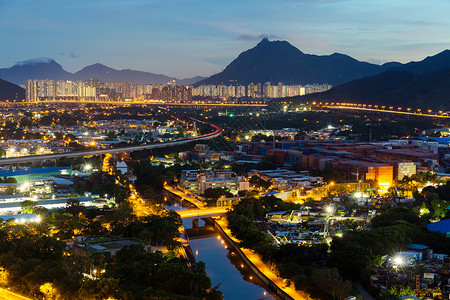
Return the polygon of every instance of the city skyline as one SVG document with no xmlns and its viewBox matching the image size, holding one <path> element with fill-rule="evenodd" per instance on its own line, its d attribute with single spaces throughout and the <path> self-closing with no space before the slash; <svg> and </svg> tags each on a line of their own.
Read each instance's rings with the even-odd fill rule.
<svg viewBox="0 0 450 300">
<path fill-rule="evenodd" d="M 4 30 L 0 33 L 0 37 L 7 47 L 3 47 L 0 67 L 5 68 L 22 61 L 37 57 L 49 57 L 64 65 L 68 71 L 74 72 L 87 65 L 99 62 L 117 69 L 127 68 L 178 77 L 207 76 L 219 72 L 241 52 L 253 47 L 265 35 L 271 40 L 286 40 L 305 53 L 323 55 L 339 52 L 347 54 L 359 60 L 377 63 L 392 61 L 407 62 L 416 61 L 450 48 L 450 38 L 445 35 L 450 30 L 450 23 L 446 18 L 446 13 L 450 8 L 450 4 L 445 1 L 433 1 L 432 5 L 417 1 L 406 1 L 364 3 L 360 0 L 285 1 L 278 3 L 267 1 L 228 1 L 224 3 L 210 3 L 203 1 L 187 3 L 180 1 L 103 1 L 57 2 L 53 0 L 36 2 L 25 0 L 11 2 L 0 0 L 0 22 Z M 433 21 L 426 17 L 433 15 Z"/>
</svg>

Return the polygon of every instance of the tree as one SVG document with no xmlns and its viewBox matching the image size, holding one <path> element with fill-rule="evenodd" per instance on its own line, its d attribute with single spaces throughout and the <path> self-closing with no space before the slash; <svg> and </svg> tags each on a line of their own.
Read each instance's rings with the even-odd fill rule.
<svg viewBox="0 0 450 300">
<path fill-rule="evenodd" d="M 232 197 L 232 194 L 224 189 L 222 188 L 206 188 L 204 192 L 204 196 L 207 198 L 216 200 L 222 196 L 228 197 Z"/>
<path fill-rule="evenodd" d="M 105 139 L 110 140 L 114 140 L 116 139 L 116 135 L 114 131 L 109 131 L 107 134 L 107 138 Z"/>
<path fill-rule="evenodd" d="M 392 207 L 382 214 L 374 217 L 371 221 L 372 227 L 375 228 L 388 226 L 395 225 L 399 220 L 403 220 L 413 224 L 420 224 L 421 220 L 413 210 L 407 208 L 401 207 Z"/>
<path fill-rule="evenodd" d="M 408 286 L 401 286 L 395 285 L 390 288 L 388 292 L 390 296 L 394 299 L 397 299 L 403 296 L 407 296 L 410 295 L 415 296 L 415 291 L 410 288 L 412 287 Z"/>
<path fill-rule="evenodd" d="M 437 199 L 431 201 L 431 205 L 432 209 L 434 212 L 435 217 L 441 219 L 445 217 L 448 205 L 449 205 L 447 201 Z"/>
<path fill-rule="evenodd" d="M 348 279 L 344 281 L 336 268 L 326 269 L 315 269 L 312 273 L 312 282 L 315 288 L 316 294 L 322 295 L 321 299 L 342 299 L 348 295 L 351 289 L 352 285 Z"/>
<path fill-rule="evenodd" d="M 8 185 L 5 191 L 5 194 L 8 195 L 12 195 L 16 194 L 18 189 L 17 190 L 17 186 L 13 185 Z"/>
<path fill-rule="evenodd" d="M 116 200 L 116 203 L 120 203 L 124 201 L 128 196 L 129 195 L 128 190 L 127 188 L 122 186 L 116 185 L 113 189 L 112 194 L 113 198 L 114 196 Z"/>
<path fill-rule="evenodd" d="M 261 189 L 267 190 L 272 184 L 273 183 L 269 180 L 267 181 L 263 179 L 256 175 L 254 175 L 250 178 L 249 183 L 251 184 L 258 188 L 263 188 Z"/>
<path fill-rule="evenodd" d="M 48 209 L 42 206 L 36 206 L 34 209 L 34 214 L 39 215 L 45 215 L 43 214 L 47 213 Z"/>
<path fill-rule="evenodd" d="M 10 276 L 8 270 L 2 267 L 0 267 L 0 286 L 4 287 L 9 285 Z"/>
<path fill-rule="evenodd" d="M 119 289 L 119 280 L 115 278 L 101 278 L 97 280 L 92 280 L 85 278 L 82 282 L 79 292 L 79 296 L 83 299 L 92 299 L 96 300 L 111 299 L 123 299 L 123 295 L 120 294 Z"/>
<path fill-rule="evenodd" d="M 363 182 L 368 183 L 371 189 L 376 189 L 378 186 L 378 181 L 373 179 L 368 179 Z"/>
<path fill-rule="evenodd" d="M 356 221 L 353 219 L 345 219 L 343 222 L 344 226 L 348 229 L 351 230 L 355 230 L 357 227 L 358 226 Z"/>
<path fill-rule="evenodd" d="M 41 285 L 39 289 L 40 290 L 43 295 L 44 293 L 45 299 L 51 300 L 54 300 L 61 299 L 61 296 L 57 289 L 54 287 L 52 283 L 46 283 L 42 285 Z"/>
<path fill-rule="evenodd" d="M 17 183 L 17 182 L 16 178 L 12 177 L 6 177 L 8 178 L 4 179 L 4 183 Z"/>
<path fill-rule="evenodd" d="M 35 210 L 39 202 L 30 200 L 26 200 L 21 203 L 21 212 L 24 213 L 30 214 L 34 213 Z"/>
</svg>

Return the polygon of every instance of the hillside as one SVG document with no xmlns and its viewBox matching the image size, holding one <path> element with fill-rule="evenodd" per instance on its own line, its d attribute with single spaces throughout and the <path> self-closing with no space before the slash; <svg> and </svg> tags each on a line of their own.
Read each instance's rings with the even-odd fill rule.
<svg viewBox="0 0 450 300">
<path fill-rule="evenodd" d="M 336 87 L 326 92 L 313 94 L 300 97 L 294 97 L 289 99 L 297 102 L 316 101 L 314 100 L 333 102 L 346 102 L 372 104 L 407 106 L 430 108 L 450 109 L 450 68 L 438 72 L 423 74 L 417 77 L 414 73 L 405 71 L 388 71 L 372 77 L 356 80 Z"/>
<path fill-rule="evenodd" d="M 25 99 L 25 90 L 21 87 L 4 80 L 0 79 L 0 101 L 10 100 L 11 101 L 20 101 Z"/>
</svg>

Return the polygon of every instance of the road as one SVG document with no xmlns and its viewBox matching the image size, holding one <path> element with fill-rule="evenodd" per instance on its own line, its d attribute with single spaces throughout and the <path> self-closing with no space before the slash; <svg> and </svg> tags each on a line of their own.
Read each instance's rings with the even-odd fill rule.
<svg viewBox="0 0 450 300">
<path fill-rule="evenodd" d="M 62 153 L 41 155 L 24 156 L 18 157 L 0 159 L 0 165 L 16 164 L 46 160 L 52 160 L 62 158 L 68 158 L 89 156 L 96 155 L 109 154 L 113 154 L 136 151 L 163 148 L 175 146 L 184 144 L 196 141 L 213 139 L 219 136 L 223 132 L 220 128 L 215 125 L 208 123 L 216 129 L 214 132 L 196 137 L 176 141 L 133 146 L 98 150 L 79 151 Z"/>
<path fill-rule="evenodd" d="M 19 102 L 9 103 L 7 104 L 22 105 L 51 104 L 94 104 L 115 105 L 120 106 L 127 105 L 155 105 L 160 106 L 183 107 L 191 106 L 202 107 L 267 107 L 267 104 L 262 101 L 260 103 L 254 102 L 249 102 L 229 103 L 225 102 L 215 103 L 206 103 L 203 101 L 193 101 L 185 103 L 175 102 L 165 102 L 157 100 L 151 100 L 115 101 L 89 100 L 42 100 L 44 101 L 30 102 Z"/>
<path fill-rule="evenodd" d="M 363 300 L 375 300 L 375 298 L 370 295 L 364 288 L 359 280 L 357 281 L 355 281 L 354 284 L 356 288 L 360 293 L 362 296 Z"/>
<path fill-rule="evenodd" d="M 325 107 L 323 108 L 337 109 L 356 110 L 365 111 L 378 112 L 389 113 L 407 115 L 426 117 L 440 118 L 449 119 L 450 117 L 450 116 L 437 114 L 425 113 L 417 112 L 405 111 L 397 110 L 379 109 L 375 108 L 359 107 L 343 105 L 325 105 L 321 107 Z"/>
<path fill-rule="evenodd" d="M 0 288 L 0 300 L 33 300 L 30 298 L 28 298 L 15 293 L 10 291 L 9 290 Z"/>
<path fill-rule="evenodd" d="M 196 196 L 194 194 L 183 191 L 168 185 L 165 185 L 164 187 L 167 191 L 176 195 L 182 199 L 187 201 L 199 208 L 203 208 L 204 207 L 203 198 L 199 196 L 194 197 Z"/>
</svg>

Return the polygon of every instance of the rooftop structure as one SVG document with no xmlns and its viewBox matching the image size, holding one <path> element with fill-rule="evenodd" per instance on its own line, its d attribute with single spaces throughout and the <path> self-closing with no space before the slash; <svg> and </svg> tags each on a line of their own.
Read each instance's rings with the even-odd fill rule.
<svg viewBox="0 0 450 300">
<path fill-rule="evenodd" d="M 123 239 L 119 237 L 110 235 L 108 236 L 96 236 L 88 237 L 81 242 L 77 243 L 72 246 L 72 254 L 88 257 L 95 253 L 108 254 L 112 256 L 116 255 L 123 247 L 133 245 L 143 245 L 146 251 L 151 252 L 152 250 L 151 245 L 147 245 L 141 242 L 135 240 L 127 239 Z"/>
</svg>

